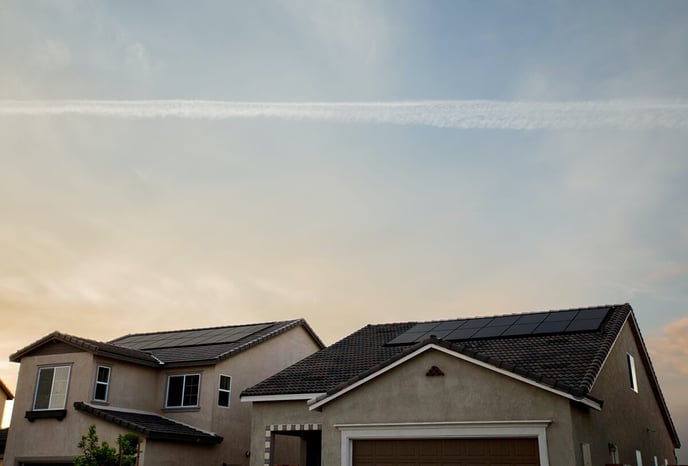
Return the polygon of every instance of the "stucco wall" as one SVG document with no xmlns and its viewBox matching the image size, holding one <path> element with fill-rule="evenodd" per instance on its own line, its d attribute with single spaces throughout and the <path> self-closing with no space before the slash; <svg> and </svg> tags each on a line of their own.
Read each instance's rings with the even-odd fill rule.
<svg viewBox="0 0 688 466">
<path fill-rule="evenodd" d="M 583 465 L 580 449 L 580 443 L 590 443 L 593 464 L 604 464 L 612 461 L 608 446 L 610 442 L 618 447 L 620 463 L 636 465 L 635 451 L 640 449 L 644 465 L 653 465 L 653 456 L 657 456 L 658 463 L 663 465 L 665 457 L 671 464 L 675 463 L 673 446 L 669 432 L 661 415 L 660 409 L 651 387 L 647 369 L 643 364 L 634 336 L 630 327 L 631 323 L 627 320 L 591 392 L 592 397 L 604 400 L 602 412 L 575 409 L 573 413 L 573 418 L 577 433 L 575 439 L 578 464 Z M 627 354 L 631 354 L 635 361 L 638 386 L 638 393 L 631 390 L 629 372 L 627 362 Z"/>
<path fill-rule="evenodd" d="M 546 431 L 550 465 L 574 466 L 574 457 L 570 407 L 567 399 L 435 350 L 431 350 L 414 358 L 322 407 L 322 413 L 310 412 L 304 402 L 255 403 L 253 433 L 254 438 L 253 449 L 260 449 L 266 424 L 322 422 L 322 465 L 341 465 L 341 431 L 333 425 L 341 424 L 413 423 L 424 422 L 546 420 L 552 421 Z M 433 365 L 439 367 L 446 375 L 439 377 L 427 377 L 426 373 Z M 262 466 L 262 455 L 252 461 L 251 466 Z"/>
<path fill-rule="evenodd" d="M 84 377 L 80 374 L 93 374 L 94 363 L 92 354 L 84 352 L 58 353 L 24 357 L 20 367 L 13 411 L 5 456 L 5 463 L 13 466 L 15 457 L 35 457 L 39 448 L 42 455 L 58 458 L 72 458 L 78 454 L 77 444 L 82 435 L 86 433 L 90 424 L 81 421 L 82 416 L 78 415 L 72 406 L 75 401 L 90 400 L 93 381 L 92 377 Z M 25 417 L 25 413 L 32 410 L 39 366 L 71 365 L 71 371 L 66 404 L 67 416 L 63 421 L 52 419 L 40 419 L 30 423 Z"/>
</svg>

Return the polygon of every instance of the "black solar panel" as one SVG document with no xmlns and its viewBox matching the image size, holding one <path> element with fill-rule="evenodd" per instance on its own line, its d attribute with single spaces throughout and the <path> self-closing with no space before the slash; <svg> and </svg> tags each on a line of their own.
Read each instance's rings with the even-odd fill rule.
<svg viewBox="0 0 688 466">
<path fill-rule="evenodd" d="M 236 327 L 229 327 L 210 329 L 167 332 L 152 334 L 131 335 L 112 342 L 117 345 L 133 349 L 152 349 L 167 348 L 185 346 L 193 346 L 224 343 L 231 343 L 239 341 L 270 326 L 270 324 L 259 324 Z"/>
<path fill-rule="evenodd" d="M 400 345 L 417 343 L 433 336 L 439 339 L 450 341 L 455 341 L 471 339 L 505 337 L 594 331 L 598 330 L 610 309 L 606 307 L 576 310 L 543 312 L 523 315 L 517 315 L 468 319 L 461 319 L 439 322 L 420 323 L 387 343 L 391 345 Z"/>
</svg>

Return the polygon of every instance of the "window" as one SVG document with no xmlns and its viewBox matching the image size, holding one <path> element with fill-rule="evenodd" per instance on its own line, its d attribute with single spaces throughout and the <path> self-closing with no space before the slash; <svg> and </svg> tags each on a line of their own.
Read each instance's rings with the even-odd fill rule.
<svg viewBox="0 0 688 466">
<path fill-rule="evenodd" d="M 98 401 L 107 402 L 108 398 L 109 390 L 110 368 L 105 366 L 98 366 L 97 370 L 94 393 L 94 400 Z"/>
<path fill-rule="evenodd" d="M 637 450 L 636 450 L 635 454 L 636 458 L 636 466 L 643 466 L 642 460 L 642 456 L 641 451 Z"/>
<path fill-rule="evenodd" d="M 200 374 L 190 374 L 188 375 L 174 375 L 168 377 L 166 403 L 166 407 L 176 408 L 181 407 L 197 407 L 198 405 L 200 382 Z"/>
<path fill-rule="evenodd" d="M 219 379 L 218 402 L 218 406 L 225 407 L 229 408 L 230 404 L 231 386 L 231 377 L 227 375 L 220 375 Z"/>
<path fill-rule="evenodd" d="M 60 410 L 65 409 L 66 403 L 70 372 L 71 366 L 59 366 L 55 367 L 48 367 L 40 368 L 38 374 L 38 378 L 33 409 L 36 410 Z"/>
<path fill-rule="evenodd" d="M 636 370 L 633 356 L 627 353 L 627 359 L 629 371 L 630 381 L 630 386 L 633 391 L 637 393 L 638 391 L 638 386 L 637 381 Z"/>
<path fill-rule="evenodd" d="M 654 456 L 653 459 L 653 465 L 655 466 L 659 466 L 658 463 L 658 461 L 657 456 Z"/>
</svg>

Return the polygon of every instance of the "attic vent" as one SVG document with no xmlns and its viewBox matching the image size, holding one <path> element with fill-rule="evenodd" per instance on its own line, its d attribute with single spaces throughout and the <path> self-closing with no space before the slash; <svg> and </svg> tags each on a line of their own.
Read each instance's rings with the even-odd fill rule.
<svg viewBox="0 0 688 466">
<path fill-rule="evenodd" d="M 445 375 L 443 371 L 436 366 L 433 366 L 427 371 L 426 376 L 429 377 L 434 377 L 443 376 Z"/>
</svg>

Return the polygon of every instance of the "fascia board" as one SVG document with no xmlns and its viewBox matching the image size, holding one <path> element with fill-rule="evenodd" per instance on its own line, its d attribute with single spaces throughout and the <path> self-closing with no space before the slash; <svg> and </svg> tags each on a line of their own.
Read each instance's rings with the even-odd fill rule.
<svg viewBox="0 0 688 466">
<path fill-rule="evenodd" d="M 307 393 L 303 394 L 290 394 L 268 395 L 257 395 L 241 396 L 240 399 L 241 402 L 261 402 L 284 401 L 306 401 L 310 400 L 315 399 L 326 394 L 324 393 Z"/>
</svg>

